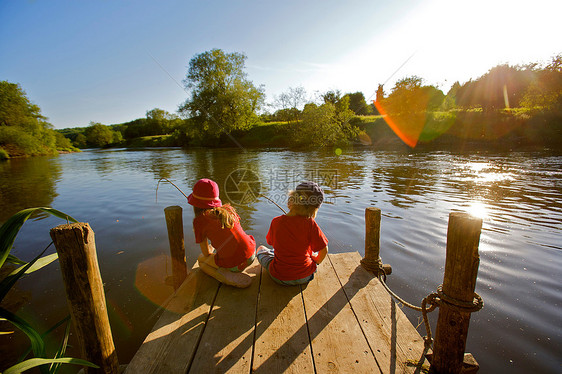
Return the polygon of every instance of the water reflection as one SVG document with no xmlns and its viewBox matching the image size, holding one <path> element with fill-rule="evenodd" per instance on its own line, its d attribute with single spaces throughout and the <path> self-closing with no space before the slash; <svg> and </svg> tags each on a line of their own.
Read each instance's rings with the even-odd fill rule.
<svg viewBox="0 0 562 374">
<path fill-rule="evenodd" d="M 0 162 L 0 222 L 4 222 L 15 213 L 23 209 L 34 207 L 51 206 L 53 199 L 57 196 L 56 189 L 56 183 L 61 175 L 61 168 L 58 163 L 47 157 L 35 157 L 31 163 L 26 159 L 16 159 Z"/>
<path fill-rule="evenodd" d="M 170 204 L 184 207 L 185 241 L 189 266 L 198 253 L 191 226 L 193 212 L 183 196 L 171 186 L 161 186 L 155 202 L 155 191 L 158 178 L 169 178 L 188 195 L 197 179 L 208 177 L 219 183 L 223 203 L 233 203 L 241 217 L 244 229 L 263 245 L 271 219 L 282 212 L 265 198 L 249 199 L 239 205 L 241 198 L 227 194 L 229 177 L 237 170 L 250 170 L 261 182 L 261 192 L 285 208 L 288 192 L 304 179 L 313 179 L 325 189 L 326 202 L 320 209 L 317 220 L 330 241 L 330 252 L 364 251 L 364 210 L 368 205 L 382 208 L 381 257 L 395 269 L 389 280 L 393 289 L 410 301 L 420 300 L 442 282 L 448 214 L 453 211 L 466 211 L 484 218 L 480 247 L 481 261 L 477 291 L 485 299 L 486 307 L 473 316 L 467 350 L 474 353 L 486 372 L 556 371 L 556 345 L 562 343 L 555 327 L 561 324 L 558 307 L 562 301 L 559 289 L 562 260 L 562 156 L 548 153 L 466 154 L 442 152 L 392 152 L 367 149 L 344 149 L 338 155 L 332 151 L 295 152 L 286 150 L 192 149 L 153 149 L 96 151 L 53 158 L 38 158 L 0 163 L 0 217 L 6 217 L 18 210 L 30 206 L 49 205 L 89 222 L 96 233 L 96 244 L 113 326 L 117 328 L 116 343 L 120 358 L 127 362 L 151 327 L 145 324 L 170 287 L 165 283 L 170 269 L 165 259 L 169 252 L 163 209 Z M 67 312 L 64 295 L 60 295 L 60 274 L 45 274 L 40 282 L 29 281 L 21 286 L 33 291 L 31 312 L 51 306 L 44 319 Z M 41 247 L 34 238 L 36 229 L 47 234 L 49 227 L 23 226 L 29 235 L 22 235 L 17 247 L 26 259 L 25 249 Z M 528 343 L 541 359 L 517 359 L 517 371 L 505 362 L 528 353 L 520 348 Z M 419 316 L 415 313 L 408 315 L 414 323 Z M 146 282 L 144 274 L 152 276 L 153 281 Z"/>
</svg>

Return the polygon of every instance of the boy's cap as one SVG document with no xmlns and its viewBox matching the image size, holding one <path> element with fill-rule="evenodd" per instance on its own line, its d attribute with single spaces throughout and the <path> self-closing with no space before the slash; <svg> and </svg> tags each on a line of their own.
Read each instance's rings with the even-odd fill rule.
<svg viewBox="0 0 562 374">
<path fill-rule="evenodd" d="M 222 206 L 222 203 L 219 197 L 219 189 L 217 183 L 209 179 L 204 178 L 197 181 L 193 188 L 193 192 L 187 197 L 188 203 L 196 207 L 204 209 L 208 209 Z"/>
<path fill-rule="evenodd" d="M 310 181 L 300 183 L 296 188 L 296 191 L 307 191 L 311 193 L 306 201 L 299 201 L 300 204 L 305 205 L 309 205 L 313 206 L 318 207 L 322 204 L 324 198 L 324 194 L 322 189 L 317 183 Z"/>
</svg>

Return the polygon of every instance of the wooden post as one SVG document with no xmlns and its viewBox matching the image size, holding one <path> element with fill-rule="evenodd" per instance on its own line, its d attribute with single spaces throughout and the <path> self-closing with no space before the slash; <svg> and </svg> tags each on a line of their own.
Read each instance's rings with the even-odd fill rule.
<svg viewBox="0 0 562 374">
<path fill-rule="evenodd" d="M 449 217 L 446 252 L 446 259 L 443 286 L 442 290 L 445 298 L 471 304 L 473 301 L 479 263 L 478 245 L 482 226 L 482 219 L 471 216 L 466 213 L 452 212 Z M 470 312 L 458 310 L 447 302 L 440 303 L 433 354 L 430 371 L 434 373 L 461 373 L 470 318 Z"/>
<path fill-rule="evenodd" d="M 185 253 L 184 238 L 183 230 L 182 209 L 180 206 L 170 206 L 164 209 L 169 241 L 172 264 L 172 275 L 173 285 L 175 289 L 179 288 L 187 276 L 187 269 Z"/>
<path fill-rule="evenodd" d="M 361 263 L 365 269 L 378 274 L 381 264 L 385 270 L 385 274 L 389 275 L 392 271 L 391 265 L 385 264 L 383 265 L 380 256 L 380 238 L 381 216 L 381 209 L 373 207 L 367 207 L 365 210 L 365 256 L 361 261 Z"/>
<path fill-rule="evenodd" d="M 112 337 L 106 306 L 105 296 L 97 259 L 94 234 L 88 223 L 72 223 L 58 226 L 50 230 L 50 234 L 56 248 L 65 285 L 67 299 L 71 314 L 72 321 L 81 345 L 82 354 L 85 359 L 99 366 L 99 369 L 85 367 L 85 373 L 119 373 L 119 364 Z"/>
</svg>

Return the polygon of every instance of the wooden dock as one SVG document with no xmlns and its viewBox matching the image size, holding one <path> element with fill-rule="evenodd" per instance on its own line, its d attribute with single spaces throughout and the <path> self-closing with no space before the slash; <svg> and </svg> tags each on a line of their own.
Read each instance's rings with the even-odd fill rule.
<svg viewBox="0 0 562 374">
<path fill-rule="evenodd" d="M 360 264 L 361 257 L 358 252 L 331 255 L 320 265 L 313 281 L 306 285 L 286 287 L 275 284 L 257 262 L 245 271 L 253 277 L 252 286 L 243 290 L 221 284 L 201 271 L 195 266 L 181 286 L 166 302 L 162 315 L 126 369 L 126 373 L 283 373 L 426 373 L 430 363 L 426 360 L 423 339 L 373 274 L 365 270 Z"/>
</svg>

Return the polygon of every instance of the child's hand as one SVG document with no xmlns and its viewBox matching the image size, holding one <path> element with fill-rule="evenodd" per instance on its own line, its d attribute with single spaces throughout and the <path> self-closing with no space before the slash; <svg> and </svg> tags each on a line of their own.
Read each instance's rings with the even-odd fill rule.
<svg viewBox="0 0 562 374">
<path fill-rule="evenodd" d="M 324 248 L 318 252 L 313 252 L 311 256 L 312 260 L 318 265 L 324 260 L 328 252 L 328 248 L 326 247 Z"/>
</svg>

